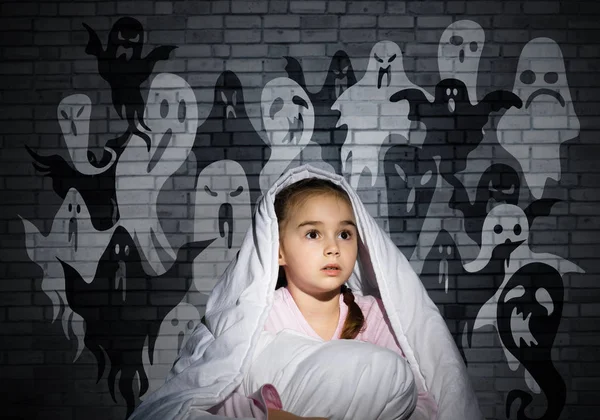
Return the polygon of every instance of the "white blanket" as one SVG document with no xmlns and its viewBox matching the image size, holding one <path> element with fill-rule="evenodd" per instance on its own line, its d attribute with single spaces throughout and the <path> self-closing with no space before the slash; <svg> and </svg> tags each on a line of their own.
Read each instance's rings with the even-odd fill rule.
<svg viewBox="0 0 600 420">
<path fill-rule="evenodd" d="M 304 417 L 324 417 L 334 420 L 368 419 L 397 420 L 408 418 L 417 403 L 417 390 L 410 367 L 403 358 L 391 350 L 358 340 L 340 340 L 322 341 L 291 330 L 283 330 L 276 334 L 264 331 L 261 335 L 248 374 L 242 382 L 246 395 L 253 393 L 266 383 L 272 384 L 278 390 L 284 410 Z"/>
<path fill-rule="evenodd" d="M 215 420 L 223 417 L 209 415 L 206 410 L 220 403 L 238 387 L 248 372 L 273 300 L 278 271 L 278 253 L 279 233 L 273 203 L 276 194 L 285 186 L 307 177 L 315 177 L 328 179 L 344 188 L 351 198 L 360 238 L 357 264 L 348 284 L 356 294 L 381 297 L 395 335 L 406 357 L 418 388 L 431 392 L 439 406 L 438 415 L 439 420 L 479 420 L 483 418 L 463 362 L 444 320 L 408 261 L 370 215 L 355 192 L 341 176 L 305 165 L 286 172 L 259 201 L 254 216 L 254 227 L 247 232 L 239 252 L 220 278 L 209 298 L 205 317 L 207 326 L 200 324 L 188 340 L 162 387 L 147 397 L 131 416 L 131 420 L 169 420 L 198 419 Z M 368 403 L 373 396 L 368 393 L 357 397 Z"/>
</svg>

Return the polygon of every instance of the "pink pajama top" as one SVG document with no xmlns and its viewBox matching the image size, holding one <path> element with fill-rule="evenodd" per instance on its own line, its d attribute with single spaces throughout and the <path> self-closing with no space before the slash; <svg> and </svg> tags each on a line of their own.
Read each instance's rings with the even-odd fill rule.
<svg viewBox="0 0 600 420">
<path fill-rule="evenodd" d="M 281 409 L 282 405 L 277 391 L 273 385 L 266 384 L 249 396 L 244 395 L 239 386 L 228 398 L 218 405 L 211 408 L 210 413 L 236 418 L 243 417 L 261 419 L 267 419 L 267 408 Z M 391 350 L 405 358 L 404 354 L 393 334 L 389 320 L 385 312 L 382 301 L 372 296 L 360 296 L 355 294 L 355 301 L 363 312 L 365 324 L 355 340 L 365 341 Z M 312 328 L 302 314 L 286 287 L 281 287 L 275 291 L 273 304 L 264 328 L 265 331 L 276 333 L 284 329 L 290 329 L 320 340 L 323 340 Z M 416 410 L 410 418 L 437 420 L 437 404 L 431 394 L 419 388 Z M 344 303 L 342 294 L 339 295 L 340 317 L 332 340 L 339 339 L 348 313 L 348 306 Z"/>
</svg>

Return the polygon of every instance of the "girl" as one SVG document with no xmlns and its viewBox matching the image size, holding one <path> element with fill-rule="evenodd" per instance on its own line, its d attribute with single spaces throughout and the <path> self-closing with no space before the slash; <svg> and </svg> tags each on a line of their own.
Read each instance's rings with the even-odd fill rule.
<svg viewBox="0 0 600 420">
<path fill-rule="evenodd" d="M 444 321 L 403 255 L 372 219 L 354 192 L 340 176 L 305 165 L 291 170 L 280 178 L 260 201 L 254 216 L 254 225 L 247 234 L 238 254 L 221 277 L 207 302 L 206 325 L 200 324 L 185 346 L 162 387 L 144 401 L 132 415 L 131 419 L 205 419 L 245 418 L 292 419 L 325 417 L 300 417 L 295 413 L 284 411 L 282 403 L 292 398 L 284 394 L 312 376 L 292 376 L 291 386 L 277 384 L 277 373 L 264 382 L 256 381 L 269 367 L 257 368 L 261 353 L 274 338 L 290 332 L 311 340 L 320 347 L 348 343 L 369 350 L 363 360 L 343 367 L 350 377 L 366 361 L 374 366 L 379 358 L 367 359 L 378 351 L 385 353 L 385 367 L 409 365 L 406 383 L 395 385 L 404 392 L 402 403 L 409 411 L 379 418 L 458 419 L 478 420 L 482 418 L 463 363 Z M 322 411 L 314 410 L 312 415 L 337 415 L 327 409 L 339 398 L 320 390 L 317 381 L 311 394 L 317 401 L 323 394 Z M 371 384 L 371 388 L 356 393 L 367 408 L 387 391 Z M 289 351 L 284 351 L 266 361 L 276 365 Z M 411 389 L 419 395 L 408 405 Z M 357 418 L 360 406 L 356 411 L 343 418 Z"/>
</svg>

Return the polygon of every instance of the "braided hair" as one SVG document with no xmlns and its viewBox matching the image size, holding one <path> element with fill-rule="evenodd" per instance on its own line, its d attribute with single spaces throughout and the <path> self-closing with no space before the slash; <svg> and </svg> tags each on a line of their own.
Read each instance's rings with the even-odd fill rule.
<svg viewBox="0 0 600 420">
<path fill-rule="evenodd" d="M 278 220 L 279 231 L 281 232 L 286 222 L 290 215 L 290 210 L 295 208 L 314 196 L 325 195 L 333 195 L 343 200 L 352 207 L 350 199 L 345 190 L 332 182 L 328 180 L 317 178 L 305 178 L 282 189 L 276 196 L 274 204 L 275 210 Z M 348 314 L 345 320 L 340 339 L 354 339 L 359 333 L 364 324 L 364 316 L 361 309 L 355 301 L 355 296 L 349 287 L 342 285 L 340 291 L 343 295 L 344 302 L 348 307 Z M 287 281 L 283 267 L 280 266 L 276 289 L 287 286 Z"/>
</svg>

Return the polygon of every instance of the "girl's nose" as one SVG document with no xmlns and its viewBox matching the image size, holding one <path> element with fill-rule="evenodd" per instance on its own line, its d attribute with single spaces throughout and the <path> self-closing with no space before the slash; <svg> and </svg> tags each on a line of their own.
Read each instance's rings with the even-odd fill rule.
<svg viewBox="0 0 600 420">
<path fill-rule="evenodd" d="M 339 255 L 339 248 L 336 242 L 335 241 L 331 241 L 326 247 L 325 250 L 325 254 L 328 255 Z"/>
</svg>

